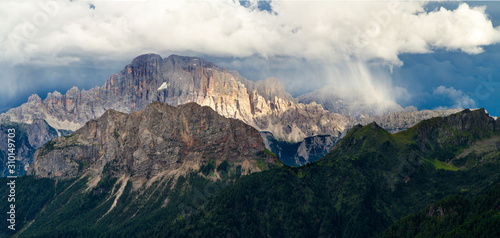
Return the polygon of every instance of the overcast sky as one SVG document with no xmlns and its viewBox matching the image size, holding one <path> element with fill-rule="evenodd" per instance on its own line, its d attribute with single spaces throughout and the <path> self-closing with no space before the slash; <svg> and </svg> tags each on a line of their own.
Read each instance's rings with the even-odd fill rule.
<svg viewBox="0 0 500 238">
<path fill-rule="evenodd" d="M 23 0 L 1 0 L 0 8 L 0 112 L 25 102 L 30 94 L 37 93 L 45 99 L 47 92 L 56 90 L 64 92 L 73 86 L 86 89 L 100 85 L 113 73 L 117 73 L 137 55 L 154 52 L 166 57 L 172 53 L 204 57 L 222 66 L 240 71 L 242 75 L 252 80 L 278 76 L 294 96 L 331 84 L 346 89 L 363 90 L 377 99 L 394 101 L 403 106 L 413 105 L 420 109 L 466 108 L 485 107 L 492 115 L 500 116 L 500 82 L 500 3 L 495 2 L 353 1 L 281 1 L 263 2 L 251 1 L 243 3 L 231 0 L 211 1 L 192 0 L 184 1 L 57 0 L 47 1 Z"/>
</svg>

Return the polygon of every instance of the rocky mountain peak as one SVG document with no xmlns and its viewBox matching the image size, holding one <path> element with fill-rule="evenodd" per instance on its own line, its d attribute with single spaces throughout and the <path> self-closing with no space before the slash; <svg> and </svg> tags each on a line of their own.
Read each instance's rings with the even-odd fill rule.
<svg viewBox="0 0 500 238">
<path fill-rule="evenodd" d="M 64 95 L 57 92 L 51 93 L 36 106 L 26 104 L 2 114 L 0 118 L 8 116 L 14 121 L 29 123 L 35 118 L 45 119 L 53 128 L 61 129 L 76 130 L 81 127 L 89 120 L 99 117 L 108 109 L 113 109 L 121 112 L 128 113 L 145 109 L 148 104 L 155 101 L 164 102 L 174 106 L 194 102 L 201 105 L 208 106 L 224 117 L 239 119 L 261 131 L 270 131 L 278 140 L 298 142 L 307 137 L 318 135 L 337 135 L 345 129 L 348 119 L 344 116 L 334 113 L 330 113 L 317 104 L 300 104 L 286 92 L 283 85 L 278 79 L 272 78 L 256 82 L 246 80 L 235 72 L 221 69 L 214 64 L 200 58 L 172 55 L 164 59 L 158 54 L 146 54 L 137 57 L 118 74 L 112 75 L 102 87 L 96 87 L 87 91 L 80 91 L 76 88 L 71 89 Z"/>
<path fill-rule="evenodd" d="M 391 134 L 387 131 L 381 127 L 375 122 L 369 124 L 364 126 L 359 125 L 359 124 L 355 126 L 334 146 L 332 150 L 337 150 L 337 152 L 355 151 L 360 150 L 371 147 L 376 148 L 381 148 L 388 145 L 387 142 L 391 143 L 395 141 L 394 140 Z"/>
<path fill-rule="evenodd" d="M 350 130 L 351 131 L 355 131 L 360 129 L 364 126 L 360 124 L 357 124 L 353 126 Z"/>
<path fill-rule="evenodd" d="M 138 56 L 133 59 L 130 65 L 133 66 L 143 66 L 147 64 L 160 62 L 163 60 L 161 56 L 157 54 L 153 53 L 148 53 L 150 54 L 146 54 L 140 55 Z"/>
<path fill-rule="evenodd" d="M 14 122 L 31 123 L 36 119 L 44 119 L 51 127 L 75 131 L 80 128 L 88 121 L 103 115 L 106 110 L 111 109 L 126 113 L 143 110 L 152 102 L 159 101 L 175 106 L 191 102 L 210 107 L 222 116 L 241 120 L 259 131 L 268 131 L 272 140 L 290 143 L 299 143 L 310 137 L 328 135 L 332 138 L 318 138 L 308 140 L 318 147 L 324 146 L 317 151 L 329 151 L 333 143 L 339 139 L 351 125 L 360 124 L 365 125 L 373 121 L 392 133 L 406 129 L 424 119 L 451 114 L 459 110 L 437 111 L 399 112 L 377 117 L 356 118 L 326 111 L 323 101 L 301 103 L 286 92 L 284 85 L 276 77 L 254 82 L 241 77 L 237 72 L 222 69 L 211 63 L 200 58 L 174 55 L 164 58 L 157 54 L 146 54 L 137 57 L 118 74 L 114 74 L 100 87 L 80 91 L 75 87 L 67 91 L 65 95 L 58 92 L 49 93 L 43 101 L 34 95 L 29 102 L 0 115 L 0 119 L 9 117 Z M 302 148 L 300 156 L 307 158 L 307 148 Z M 346 95 L 353 100 L 357 99 L 357 95 Z M 327 88 L 321 92 L 332 93 Z M 319 153 L 317 159 L 324 154 Z M 275 150 L 276 155 L 281 152 Z"/>
<path fill-rule="evenodd" d="M 39 103 L 41 102 L 41 98 L 36 94 L 32 94 L 28 99 L 28 103 Z"/>
<path fill-rule="evenodd" d="M 256 130 L 240 121 L 223 117 L 218 114 L 209 107 L 203 107 L 195 103 L 189 103 L 175 107 L 159 102 L 153 102 L 143 110 L 127 114 L 112 110 L 108 110 L 99 118 L 88 122 L 80 129 L 69 136 L 56 138 L 45 145 L 35 153 L 35 159 L 27 173 L 41 177 L 63 178 L 78 177 L 88 173 L 98 177 L 107 174 L 114 176 L 126 175 L 133 177 L 148 178 L 161 174 L 173 176 L 178 176 L 190 172 L 195 172 L 207 164 L 212 164 L 216 167 L 225 161 L 235 170 L 238 165 L 241 175 L 263 170 L 272 165 L 278 163 L 277 158 L 271 156 L 264 152 L 265 148 L 262 139 Z M 213 176 L 223 176 L 217 173 Z"/>
<path fill-rule="evenodd" d="M 381 130 L 381 129 L 383 130 L 382 126 L 381 128 L 375 121 L 367 125 L 369 126 L 374 130 Z"/>
<path fill-rule="evenodd" d="M 80 89 L 79 91 L 78 87 L 74 86 L 75 87 L 70 88 L 66 93 L 65 95 L 71 97 L 71 96 L 75 96 L 79 94 L 80 93 Z"/>
<path fill-rule="evenodd" d="M 54 98 L 59 98 L 63 96 L 60 92 L 56 91 L 52 92 L 50 92 L 47 94 L 47 98 L 51 99 Z"/>
</svg>

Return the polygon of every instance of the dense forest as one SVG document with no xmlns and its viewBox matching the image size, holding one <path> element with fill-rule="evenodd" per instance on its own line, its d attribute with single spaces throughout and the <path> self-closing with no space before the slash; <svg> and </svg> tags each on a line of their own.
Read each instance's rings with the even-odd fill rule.
<svg viewBox="0 0 500 238">
<path fill-rule="evenodd" d="M 495 186 L 470 200 L 462 195 L 454 195 L 441 200 L 434 204 L 428 206 L 417 213 L 408 216 L 392 225 L 378 237 L 500 237 L 500 184 L 496 184 Z"/>
</svg>

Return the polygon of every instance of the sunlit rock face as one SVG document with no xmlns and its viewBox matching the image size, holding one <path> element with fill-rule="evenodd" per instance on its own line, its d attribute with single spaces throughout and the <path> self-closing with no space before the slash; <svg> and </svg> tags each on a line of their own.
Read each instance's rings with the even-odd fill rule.
<svg viewBox="0 0 500 238">
<path fill-rule="evenodd" d="M 35 153 L 33 162 L 30 166 L 28 174 L 40 177 L 61 178 L 79 177 L 89 174 L 97 178 L 104 174 L 119 177 L 124 175 L 129 177 L 150 178 L 161 173 L 165 175 L 174 176 L 184 175 L 190 172 L 198 172 L 201 167 L 211 161 L 216 167 L 225 161 L 230 167 L 240 167 L 241 174 L 247 174 L 260 171 L 278 163 L 278 159 L 266 153 L 263 141 L 257 130 L 239 120 L 232 119 L 223 117 L 208 107 L 203 107 L 193 102 L 175 107 L 159 102 L 153 102 L 144 110 L 127 114 L 109 109 L 100 118 L 89 121 L 80 129 L 66 137 L 59 137 L 47 143 Z"/>
<path fill-rule="evenodd" d="M 102 87 L 96 87 L 89 90 L 79 90 L 75 87 L 67 91 L 64 95 L 58 92 L 49 93 L 46 99 L 42 100 L 37 96 L 32 96 L 28 102 L 1 115 L 1 117 L 9 116 L 11 121 L 30 123 L 35 119 L 45 119 L 53 128 L 75 130 L 83 126 L 85 122 L 101 116 L 108 108 L 127 113 L 144 109 L 150 103 L 156 101 L 164 102 L 174 106 L 191 102 L 210 107 L 221 115 L 230 118 L 240 119 L 260 131 L 271 131 L 276 139 L 297 142 L 307 137 L 317 135 L 333 135 L 344 130 L 348 120 L 345 116 L 324 110 L 322 106 L 315 103 L 305 104 L 299 103 L 288 94 L 279 80 L 273 78 L 256 82 L 246 80 L 236 72 L 222 69 L 211 63 L 195 57 L 185 57 L 172 55 L 165 59 L 155 54 L 146 54 L 136 58 L 119 73 L 111 76 Z"/>
<path fill-rule="evenodd" d="M 376 111 L 357 110 L 361 108 L 370 109 L 370 105 L 359 106 L 351 94 L 350 101 L 336 98 L 343 95 L 336 90 L 326 87 L 310 94 L 295 98 L 285 91 L 284 85 L 276 78 L 270 78 L 256 82 L 245 79 L 236 72 L 220 68 L 214 64 L 195 57 L 187 57 L 172 55 L 166 58 L 153 54 L 145 54 L 137 57 L 119 73 L 111 76 L 102 87 L 96 87 L 89 90 L 80 90 L 75 87 L 62 94 L 58 92 L 49 93 L 43 101 L 38 95 L 32 95 L 26 103 L 5 113 L 1 114 L 0 118 L 7 118 L 11 121 L 31 124 L 39 120 L 44 120 L 53 128 L 75 131 L 83 126 L 87 121 L 100 117 L 106 110 L 111 109 L 121 112 L 128 113 L 145 109 L 148 104 L 157 101 L 176 106 L 192 102 L 209 107 L 222 116 L 241 120 L 261 132 L 266 132 L 265 141 L 275 141 L 275 147 L 269 142 L 267 147 L 290 165 L 300 165 L 314 161 L 326 154 L 333 146 L 353 125 L 360 124 L 364 125 L 375 121 L 391 133 L 406 129 L 425 119 L 452 114 L 459 110 L 437 111 L 414 111 L 398 112 L 382 111 L 390 114 L 366 117 L 351 115 L 352 109 L 367 116 L 372 115 Z M 407 110 L 397 106 L 391 107 L 395 110 Z M 295 146 L 286 146 L 288 142 Z M 336 96 L 330 101 L 331 95 Z"/>
</svg>

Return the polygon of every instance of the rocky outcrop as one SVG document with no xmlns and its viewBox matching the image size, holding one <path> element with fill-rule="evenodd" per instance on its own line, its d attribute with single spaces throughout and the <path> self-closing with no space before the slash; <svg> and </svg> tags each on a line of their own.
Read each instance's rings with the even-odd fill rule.
<svg viewBox="0 0 500 238">
<path fill-rule="evenodd" d="M 297 165 L 303 165 L 317 160 L 321 158 L 327 154 L 336 143 L 341 138 L 328 135 L 317 135 L 319 136 L 309 137 L 304 139 L 298 146 L 297 153 L 294 158 Z"/>
<path fill-rule="evenodd" d="M 277 155 L 283 163 L 289 166 L 300 166 L 318 160 L 329 152 L 340 138 L 340 136 L 320 135 L 305 138 L 303 141 L 295 143 L 277 140 L 274 137 L 271 132 L 260 132 L 261 135 L 267 148 Z"/>
<path fill-rule="evenodd" d="M 108 110 L 99 118 L 88 122 L 80 129 L 68 136 L 56 138 L 48 143 L 36 152 L 34 161 L 29 170 L 28 174 L 40 177 L 62 178 L 79 177 L 88 173 L 95 177 L 107 174 L 119 177 L 123 175 L 142 178 L 149 178 L 162 173 L 166 174 L 183 175 L 190 171 L 195 173 L 207 164 L 211 164 L 215 168 L 225 163 L 232 168 L 239 167 L 242 175 L 262 170 L 277 163 L 277 158 L 271 156 L 264 152 L 265 148 L 262 139 L 257 130 L 238 120 L 222 117 L 210 108 L 191 103 L 175 107 L 159 102 L 154 102 L 147 106 L 145 110 L 128 114 L 123 113 L 113 110 Z"/>
<path fill-rule="evenodd" d="M 58 92 L 49 93 L 46 99 L 42 100 L 37 95 L 31 96 L 28 102 L 1 115 L 0 117 L 9 116 L 13 121 L 30 123 L 35 119 L 44 119 L 52 126 L 59 129 L 77 130 L 87 121 L 101 116 L 106 110 L 111 109 L 127 113 L 142 110 L 150 103 L 154 101 L 164 102 L 175 106 L 191 102 L 210 107 L 225 117 L 239 119 L 259 130 L 272 132 L 277 139 L 298 142 L 309 136 L 325 134 L 334 135 L 344 130 L 348 119 L 340 114 L 330 113 L 317 104 L 304 104 L 298 103 L 284 90 L 284 86 L 276 79 L 269 79 L 262 81 L 254 82 L 246 80 L 235 72 L 222 69 L 211 63 L 195 57 L 185 57 L 172 55 L 164 59 L 160 56 L 155 54 L 148 54 L 137 57 L 118 74 L 112 75 L 103 86 L 81 91 L 75 87 L 67 91 L 64 95 Z"/>
</svg>

